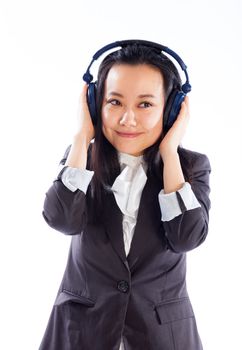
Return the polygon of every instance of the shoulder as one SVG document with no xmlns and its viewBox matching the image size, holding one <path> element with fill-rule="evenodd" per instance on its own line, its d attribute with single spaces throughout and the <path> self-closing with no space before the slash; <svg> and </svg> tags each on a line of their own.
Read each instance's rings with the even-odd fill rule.
<svg viewBox="0 0 242 350">
<path fill-rule="evenodd" d="M 191 150 L 179 146 L 178 149 L 178 153 L 179 155 L 182 168 L 186 173 L 190 181 L 200 173 L 205 173 L 209 174 L 211 171 L 211 167 L 209 159 L 207 155 L 206 154 Z"/>
<path fill-rule="evenodd" d="M 191 150 L 178 146 L 178 153 L 181 159 L 182 160 L 188 164 L 193 167 L 195 166 L 197 167 L 201 166 L 201 167 L 210 169 L 211 167 L 209 159 L 207 155 L 206 154 Z"/>
</svg>

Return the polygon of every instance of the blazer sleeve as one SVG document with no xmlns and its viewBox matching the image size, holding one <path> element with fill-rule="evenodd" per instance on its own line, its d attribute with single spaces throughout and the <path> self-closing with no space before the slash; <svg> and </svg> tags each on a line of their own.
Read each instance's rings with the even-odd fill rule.
<svg viewBox="0 0 242 350">
<path fill-rule="evenodd" d="M 189 181 L 192 190 L 197 200 L 200 205 L 193 209 L 188 210 L 179 192 L 176 190 L 177 199 L 182 213 L 169 221 L 164 221 L 163 224 L 168 245 L 170 249 L 177 253 L 187 252 L 199 246 L 205 239 L 208 233 L 209 213 L 211 205 L 209 197 L 210 191 L 209 179 L 211 168 L 208 157 L 204 154 L 194 152 L 192 156 L 191 167 L 191 172 Z"/>
<path fill-rule="evenodd" d="M 59 164 L 60 171 L 50 187 L 46 192 L 42 214 L 44 219 L 50 227 L 67 235 L 73 235 L 81 233 L 86 224 L 87 220 L 86 215 L 86 195 L 84 191 L 77 189 L 75 191 L 71 190 L 65 185 L 61 179 L 62 175 L 66 168 L 69 168 L 65 164 L 67 158 L 70 151 L 71 145 L 69 145 L 66 150 Z"/>
</svg>

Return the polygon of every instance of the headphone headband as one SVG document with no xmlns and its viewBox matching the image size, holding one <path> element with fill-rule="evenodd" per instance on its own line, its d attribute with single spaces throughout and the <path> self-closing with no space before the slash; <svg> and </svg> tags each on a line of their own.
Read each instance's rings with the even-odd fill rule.
<svg viewBox="0 0 242 350">
<path fill-rule="evenodd" d="M 107 45 L 106 45 L 97 51 L 93 56 L 92 60 L 83 76 L 83 80 L 87 83 L 89 84 L 93 79 L 93 77 L 90 73 L 90 68 L 95 60 L 96 60 L 104 53 L 116 47 L 120 47 L 122 48 L 128 45 L 133 44 L 139 44 L 160 50 L 165 52 L 171 56 L 177 61 L 181 68 L 184 72 L 186 77 L 186 81 L 182 86 L 182 90 L 185 94 L 191 91 L 191 86 L 189 82 L 189 79 L 187 71 L 187 67 L 179 55 L 172 50 L 167 47 L 157 43 L 149 41 L 136 39 L 131 39 L 133 40 L 128 40 L 116 41 Z"/>
<path fill-rule="evenodd" d="M 98 120 L 96 100 L 97 88 L 97 82 L 92 82 L 93 78 L 89 71 L 94 61 L 98 59 L 101 55 L 107 51 L 117 47 L 125 48 L 129 45 L 136 44 L 141 45 L 155 49 L 163 55 L 162 51 L 168 54 L 174 58 L 180 66 L 184 72 L 186 77 L 186 81 L 181 87 L 173 86 L 172 90 L 167 98 L 166 104 L 164 109 L 163 118 L 163 129 L 165 133 L 169 130 L 175 121 L 180 111 L 181 105 L 184 100 L 187 93 L 191 91 L 191 86 L 189 82 L 188 74 L 186 68 L 187 68 L 185 64 L 179 56 L 179 55 L 167 47 L 157 43 L 149 41 L 143 40 L 124 40 L 120 41 L 116 41 L 105 46 L 100 49 L 93 55 L 92 60 L 83 76 L 83 80 L 88 84 L 87 95 L 87 101 L 89 109 L 90 114 L 92 119 L 93 125 L 97 125 Z"/>
</svg>

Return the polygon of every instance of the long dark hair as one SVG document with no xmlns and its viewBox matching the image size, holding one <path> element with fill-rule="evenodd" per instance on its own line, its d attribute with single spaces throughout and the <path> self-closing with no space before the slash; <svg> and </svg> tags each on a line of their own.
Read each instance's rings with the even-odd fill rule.
<svg viewBox="0 0 242 350">
<path fill-rule="evenodd" d="M 162 75 L 164 83 L 165 104 L 169 99 L 170 93 L 175 88 L 181 89 L 181 79 L 178 71 L 176 67 L 168 57 L 157 50 L 140 44 L 132 44 L 126 46 L 121 49 L 111 53 L 104 58 L 99 67 L 97 79 L 97 108 L 98 120 L 95 129 L 95 140 L 91 147 L 90 156 L 90 169 L 94 170 L 94 175 L 91 184 L 92 197 L 94 196 L 97 207 L 101 208 L 102 204 L 102 195 L 105 191 L 109 191 L 115 179 L 120 172 L 120 168 L 117 151 L 106 138 L 102 131 L 102 123 L 101 112 L 104 95 L 104 85 L 109 71 L 114 64 L 129 64 L 131 65 L 146 64 L 159 69 Z M 164 132 L 162 132 L 158 140 L 151 146 L 144 150 L 144 159 L 148 165 L 147 176 L 155 176 L 161 179 L 163 166 L 159 151 L 159 145 L 164 136 Z"/>
</svg>

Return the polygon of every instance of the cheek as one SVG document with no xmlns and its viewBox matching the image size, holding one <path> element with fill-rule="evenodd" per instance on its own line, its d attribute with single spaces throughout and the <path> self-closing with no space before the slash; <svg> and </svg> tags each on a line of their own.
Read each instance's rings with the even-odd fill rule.
<svg viewBox="0 0 242 350">
<path fill-rule="evenodd" d="M 111 118 L 109 111 L 108 111 L 105 109 L 103 109 L 102 112 L 102 123 L 104 128 L 108 128 L 112 126 L 113 122 L 112 124 L 113 118 Z"/>
<path fill-rule="evenodd" d="M 143 119 L 142 124 L 144 128 L 148 131 L 153 131 L 154 129 L 158 131 L 158 130 L 160 131 L 162 130 L 163 118 L 160 114 L 159 115 L 153 116 Z"/>
<path fill-rule="evenodd" d="M 114 126 L 113 125 L 112 118 L 110 118 L 110 114 L 104 111 L 102 113 L 102 131 L 105 137 L 110 141 L 111 136 L 112 134 L 112 130 Z"/>
<path fill-rule="evenodd" d="M 106 115 L 104 114 L 106 113 L 102 113 L 102 130 L 105 135 L 106 130 L 109 126 L 108 125 L 108 119 Z"/>
</svg>

